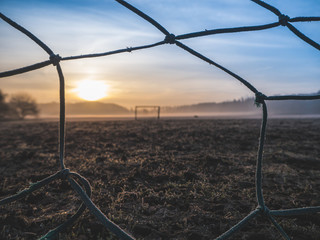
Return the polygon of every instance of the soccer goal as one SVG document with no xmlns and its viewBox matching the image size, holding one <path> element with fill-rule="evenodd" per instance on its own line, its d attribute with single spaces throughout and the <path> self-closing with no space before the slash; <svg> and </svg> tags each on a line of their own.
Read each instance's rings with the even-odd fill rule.
<svg viewBox="0 0 320 240">
<path fill-rule="evenodd" d="M 139 118 L 155 118 L 159 120 L 160 118 L 160 106 L 136 106 L 135 109 L 135 120 L 137 120 L 139 115 Z"/>
</svg>

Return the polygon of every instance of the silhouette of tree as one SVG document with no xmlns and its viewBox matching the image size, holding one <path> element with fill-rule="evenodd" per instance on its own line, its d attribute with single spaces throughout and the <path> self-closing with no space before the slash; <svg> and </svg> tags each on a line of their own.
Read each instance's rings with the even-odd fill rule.
<svg viewBox="0 0 320 240">
<path fill-rule="evenodd" d="M 7 103 L 5 102 L 6 94 L 3 93 L 1 89 L 0 90 L 0 119 L 6 118 L 4 117 L 8 114 L 9 110 L 9 107 Z"/>
<path fill-rule="evenodd" d="M 20 119 L 24 119 L 27 115 L 37 116 L 39 112 L 36 102 L 31 96 L 25 93 L 18 93 L 20 94 L 15 94 L 11 96 L 9 103 L 9 105 L 11 109 L 11 114 L 16 117 Z"/>
</svg>

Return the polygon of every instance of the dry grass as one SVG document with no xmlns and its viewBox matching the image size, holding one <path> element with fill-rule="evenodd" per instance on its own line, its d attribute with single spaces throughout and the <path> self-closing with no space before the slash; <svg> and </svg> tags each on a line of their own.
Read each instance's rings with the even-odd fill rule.
<svg viewBox="0 0 320 240">
<path fill-rule="evenodd" d="M 150 239 L 212 239 L 230 228 L 256 207 L 254 175 L 260 124 L 260 120 L 209 120 L 196 119 L 192 120 L 132 121 L 67 122 L 66 155 L 66 164 L 68 168 L 79 173 L 88 179 L 93 189 L 93 200 L 105 214 L 137 238 Z M 320 119 L 280 120 L 269 120 L 264 156 L 263 177 L 264 195 L 267 206 L 272 209 L 313 206 L 320 205 Z M 29 182 L 35 182 L 58 171 L 57 157 L 58 124 L 54 122 L 44 122 L 12 123 L 8 122 L 0 124 L 0 198 L 6 197 L 28 186 Z M 0 208 L 0 239 L 35 239 L 61 223 L 78 208 L 80 201 L 65 182 L 57 181 L 25 198 Z M 320 213 L 311 215 L 278 219 L 280 223 L 293 239 L 320 239 Z M 60 239 L 113 239 L 106 229 L 86 210 L 82 217 L 65 233 L 61 234 Z M 231 239 L 279 239 L 280 237 L 271 224 L 262 217 L 258 217 Z"/>
</svg>

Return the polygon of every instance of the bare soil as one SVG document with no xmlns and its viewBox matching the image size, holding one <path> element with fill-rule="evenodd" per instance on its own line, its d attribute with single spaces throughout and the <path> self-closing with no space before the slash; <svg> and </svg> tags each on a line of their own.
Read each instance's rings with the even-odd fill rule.
<svg viewBox="0 0 320 240">
<path fill-rule="evenodd" d="M 257 206 L 255 191 L 255 168 L 260 126 L 260 120 L 198 119 L 185 120 L 93 121 L 67 122 L 65 163 L 70 170 L 81 174 L 90 182 L 93 190 L 92 200 L 108 217 L 138 239 L 214 239 L 238 222 Z M 263 166 L 263 192 L 268 209 L 284 209 L 320 205 L 320 119 L 270 119 L 268 124 Z M 27 121 L 25 122 L 0 122 L 0 199 L 7 197 L 52 174 L 59 171 L 58 156 L 58 122 L 45 122 Z M 66 181 L 58 180 L 18 201 L 0 207 L 0 239 L 35 239 L 43 235 L 63 222 L 75 212 L 81 202 Z M 280 217 L 276 219 L 292 239 L 304 239 L 313 240 L 320 239 L 320 213 L 293 217 Z M 64 233 L 60 234 L 59 239 L 116 239 L 86 210 L 76 223 Z M 259 215 L 230 239 L 282 239 L 270 222 Z"/>
</svg>

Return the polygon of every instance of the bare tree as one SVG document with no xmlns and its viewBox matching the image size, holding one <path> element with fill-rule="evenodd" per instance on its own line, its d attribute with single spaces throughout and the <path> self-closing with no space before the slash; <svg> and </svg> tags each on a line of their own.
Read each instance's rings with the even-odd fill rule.
<svg viewBox="0 0 320 240">
<path fill-rule="evenodd" d="M 8 114 L 9 108 L 8 104 L 5 102 L 6 94 L 3 93 L 1 89 L 0 90 L 0 119 L 6 118 L 4 117 Z"/>
<path fill-rule="evenodd" d="M 9 105 L 11 109 L 13 115 L 20 119 L 24 119 L 27 115 L 36 116 L 38 115 L 39 111 L 37 107 L 36 101 L 29 95 L 25 93 L 18 93 L 20 94 L 15 94 L 11 96 L 9 103 Z"/>
</svg>

